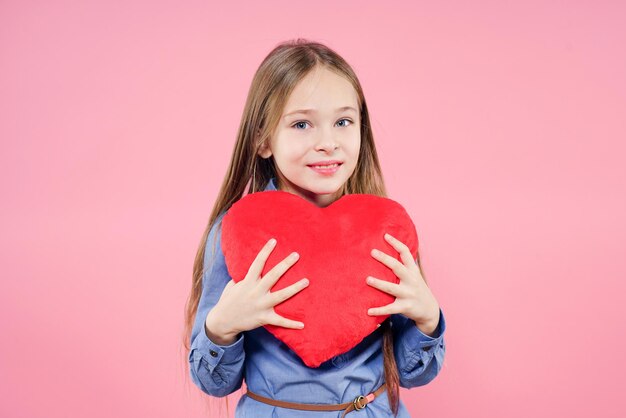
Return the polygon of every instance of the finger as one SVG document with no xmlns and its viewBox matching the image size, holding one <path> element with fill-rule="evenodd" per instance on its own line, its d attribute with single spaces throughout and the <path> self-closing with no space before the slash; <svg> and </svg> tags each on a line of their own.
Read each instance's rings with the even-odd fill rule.
<svg viewBox="0 0 626 418">
<path fill-rule="evenodd" d="M 271 305 L 274 306 L 286 300 L 307 287 L 308 287 L 308 279 L 303 279 L 287 287 L 282 289 L 275 292 L 271 292 Z"/>
<path fill-rule="evenodd" d="M 245 278 L 253 277 L 255 280 L 259 278 L 266 263 L 271 253 L 276 245 L 276 239 L 270 239 L 263 247 L 257 255 L 251 265 Z"/>
<path fill-rule="evenodd" d="M 396 297 L 400 297 L 399 289 L 399 285 L 397 284 L 382 280 L 369 276 L 366 281 L 367 284 L 382 291 L 392 295 Z"/>
<path fill-rule="evenodd" d="M 395 258 L 391 256 L 386 253 L 376 249 L 371 250 L 371 256 L 380 261 L 388 267 L 399 277 L 402 273 L 402 268 L 405 268 L 404 264 Z"/>
<path fill-rule="evenodd" d="M 371 316 L 390 315 L 399 312 L 397 308 L 397 304 L 395 302 L 381 307 L 377 307 L 368 309 L 367 314 Z"/>
<path fill-rule="evenodd" d="M 278 280 L 299 258 L 298 252 L 293 252 L 270 270 L 261 280 L 262 284 L 267 291 L 273 287 Z"/>
<path fill-rule="evenodd" d="M 405 266 L 409 266 L 415 262 L 408 246 L 390 234 L 385 234 L 385 239 L 399 252 L 402 261 Z"/>
<path fill-rule="evenodd" d="M 274 311 L 270 316 L 269 323 L 270 324 L 287 328 L 300 329 L 304 328 L 304 324 L 301 322 L 288 319 L 280 315 Z"/>
</svg>

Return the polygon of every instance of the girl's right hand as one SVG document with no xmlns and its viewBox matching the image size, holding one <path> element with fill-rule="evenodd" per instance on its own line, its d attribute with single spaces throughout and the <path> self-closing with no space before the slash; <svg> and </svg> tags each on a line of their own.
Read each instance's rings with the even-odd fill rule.
<svg viewBox="0 0 626 418">
<path fill-rule="evenodd" d="M 261 273 L 270 254 L 277 244 L 270 239 L 257 255 L 244 279 L 236 283 L 232 279 L 228 282 L 215 306 L 209 311 L 205 323 L 206 330 L 209 337 L 213 336 L 214 341 L 234 342 L 235 336 L 241 332 L 249 330 L 268 324 L 295 329 L 300 329 L 304 327 L 303 323 L 285 318 L 274 311 L 273 307 L 291 297 L 308 286 L 308 279 L 303 279 L 289 286 L 275 292 L 269 292 L 278 280 L 298 259 L 297 253 L 293 253 L 275 266 L 265 276 L 260 277 Z"/>
</svg>

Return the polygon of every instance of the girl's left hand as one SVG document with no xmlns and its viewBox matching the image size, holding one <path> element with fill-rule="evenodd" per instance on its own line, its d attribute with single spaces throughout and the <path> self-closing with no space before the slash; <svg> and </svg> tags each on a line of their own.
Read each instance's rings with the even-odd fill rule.
<svg viewBox="0 0 626 418">
<path fill-rule="evenodd" d="M 373 249 L 371 255 L 391 269 L 400 280 L 398 284 L 374 278 L 369 276 L 366 281 L 369 285 L 396 297 L 394 302 L 385 306 L 368 309 L 368 315 L 384 315 L 398 313 L 402 314 L 413 320 L 419 329 L 426 334 L 431 334 L 437 327 L 439 320 L 439 305 L 422 276 L 420 270 L 413 257 L 408 246 L 386 233 L 384 238 L 399 252 L 402 262 L 384 252 Z"/>
</svg>

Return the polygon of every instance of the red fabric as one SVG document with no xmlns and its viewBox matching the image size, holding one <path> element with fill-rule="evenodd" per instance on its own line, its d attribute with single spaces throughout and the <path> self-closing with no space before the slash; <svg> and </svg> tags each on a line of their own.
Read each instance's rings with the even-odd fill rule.
<svg viewBox="0 0 626 418">
<path fill-rule="evenodd" d="M 222 219 L 222 247 L 228 271 L 235 282 L 242 280 L 262 247 L 273 237 L 278 240 L 262 271 L 261 278 L 292 252 L 297 251 L 301 257 L 278 280 L 270 291 L 275 292 L 305 278 L 309 279 L 309 286 L 273 308 L 278 314 L 305 323 L 304 329 L 293 329 L 272 325 L 265 325 L 266 329 L 292 349 L 308 367 L 317 367 L 326 360 L 350 350 L 378 327 L 390 315 L 372 316 L 366 314 L 369 308 L 383 306 L 393 302 L 396 298 L 365 283 L 367 275 L 395 283 L 399 281 L 391 269 L 370 255 L 371 249 L 376 248 L 401 261 L 400 255 L 384 238 L 385 233 L 391 234 L 409 247 L 414 260 L 417 256 L 418 240 L 415 226 L 404 208 L 398 203 L 390 199 L 367 194 L 353 194 L 345 195 L 327 207 L 320 208 L 300 197 L 288 192 L 275 190 L 248 194 L 231 206 Z"/>
</svg>

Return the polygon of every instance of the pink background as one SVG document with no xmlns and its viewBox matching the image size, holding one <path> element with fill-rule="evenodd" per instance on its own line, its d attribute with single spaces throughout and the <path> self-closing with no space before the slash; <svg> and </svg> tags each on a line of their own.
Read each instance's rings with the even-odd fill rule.
<svg viewBox="0 0 626 418">
<path fill-rule="evenodd" d="M 626 224 L 625 219 L 626 7 L 619 1 L 433 2 L 296 2 L 292 1 L 240 2 L 111 1 L 91 2 L 1 1 L 0 6 L 0 114 L 2 215 L 0 305 L 0 417 L 217 417 L 207 412 L 207 399 L 186 376 L 180 338 L 194 255 L 228 162 L 252 75 L 264 57 L 278 42 L 299 36 L 327 43 L 351 63 L 363 83 L 390 196 L 406 207 L 417 225 L 425 274 L 448 320 L 445 367 L 431 384 L 400 392 L 412 416 L 461 417 L 616 417 L 624 414 L 624 313 Z M 231 413 L 241 392 L 231 395 Z"/>
</svg>

